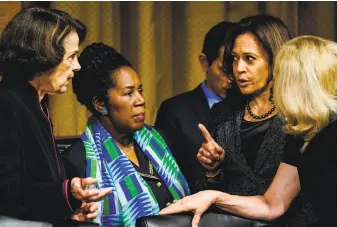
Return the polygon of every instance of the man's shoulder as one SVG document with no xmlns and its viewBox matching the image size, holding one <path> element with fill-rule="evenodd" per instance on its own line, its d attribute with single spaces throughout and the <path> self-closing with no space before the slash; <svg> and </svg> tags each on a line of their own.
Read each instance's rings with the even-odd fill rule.
<svg viewBox="0 0 337 227">
<path fill-rule="evenodd" d="M 163 107 L 165 106 L 166 108 L 171 107 L 173 107 L 188 108 L 192 101 L 197 101 L 201 99 L 202 97 L 199 93 L 203 91 L 200 88 L 200 84 L 198 87 L 192 90 L 179 94 L 165 100 L 161 105 Z"/>
<path fill-rule="evenodd" d="M 219 102 L 214 104 L 211 109 L 211 112 L 214 113 L 220 113 L 229 108 L 229 104 L 228 104 L 227 100 L 223 100 Z"/>
<path fill-rule="evenodd" d="M 224 100 L 213 105 L 211 109 L 211 118 L 216 119 L 214 118 L 219 118 L 224 119 L 228 118 L 228 117 L 236 114 L 242 110 L 242 106 L 238 105 L 231 105 L 225 98 Z"/>
</svg>

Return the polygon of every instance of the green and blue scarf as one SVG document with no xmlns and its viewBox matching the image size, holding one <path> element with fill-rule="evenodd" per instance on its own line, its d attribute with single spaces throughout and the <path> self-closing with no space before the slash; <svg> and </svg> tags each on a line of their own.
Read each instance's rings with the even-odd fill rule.
<svg viewBox="0 0 337 227">
<path fill-rule="evenodd" d="M 119 148 L 110 135 L 97 118 L 91 116 L 88 121 L 86 129 L 81 138 L 84 144 L 86 155 L 86 176 L 97 179 L 98 183 L 98 188 L 103 188 L 112 187 L 112 193 L 99 202 L 98 217 L 94 220 L 102 226 L 134 226 L 137 218 L 150 215 L 157 215 L 159 211 L 159 207 L 156 198 L 148 184 L 138 173 L 134 168 L 131 162 L 123 152 Z M 146 124 L 141 130 L 134 132 L 134 139 L 148 159 L 151 161 L 157 173 L 168 189 L 174 200 L 178 200 L 190 193 L 188 185 L 183 175 L 165 142 L 156 130 Z"/>
</svg>

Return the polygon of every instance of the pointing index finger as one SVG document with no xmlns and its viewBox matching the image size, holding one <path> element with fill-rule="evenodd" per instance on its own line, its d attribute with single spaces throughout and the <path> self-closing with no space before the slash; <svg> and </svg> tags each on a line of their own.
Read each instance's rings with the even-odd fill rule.
<svg viewBox="0 0 337 227">
<path fill-rule="evenodd" d="M 199 123 L 198 126 L 202 134 L 206 141 L 207 142 L 209 142 L 213 140 L 212 136 L 210 134 L 206 128 L 203 124 Z"/>
</svg>

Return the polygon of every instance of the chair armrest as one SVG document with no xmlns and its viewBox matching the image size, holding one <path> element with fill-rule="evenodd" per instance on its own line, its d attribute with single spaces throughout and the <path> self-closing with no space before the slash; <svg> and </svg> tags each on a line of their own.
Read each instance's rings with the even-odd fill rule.
<svg viewBox="0 0 337 227">
<path fill-rule="evenodd" d="M 270 223 L 262 221 L 248 219 L 240 217 L 227 213 L 205 213 L 200 220 L 199 227 L 215 227 L 219 226 L 230 227 L 277 227 L 276 223 Z M 142 217 L 138 219 L 137 218 L 136 227 L 191 227 L 191 223 L 193 215 L 192 213 L 184 213 L 182 214 L 166 215 L 162 215 Z"/>
</svg>

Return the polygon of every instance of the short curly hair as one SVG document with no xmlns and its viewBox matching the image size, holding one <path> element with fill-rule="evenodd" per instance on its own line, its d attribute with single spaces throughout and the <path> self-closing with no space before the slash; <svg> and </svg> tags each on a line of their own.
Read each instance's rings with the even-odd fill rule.
<svg viewBox="0 0 337 227">
<path fill-rule="evenodd" d="M 72 82 L 73 84 L 73 90 L 76 95 L 78 101 L 82 104 L 86 106 L 93 114 L 97 115 L 98 113 L 94 106 L 92 101 L 95 96 L 100 100 L 106 103 L 108 102 L 108 90 L 116 85 L 116 73 L 120 68 L 125 67 L 132 67 L 128 60 L 113 48 L 109 46 L 102 43 L 94 43 L 87 46 L 82 52 L 79 58 L 79 62 L 81 66 L 81 70 L 76 72 Z"/>
<path fill-rule="evenodd" d="M 86 27 L 81 21 L 74 19 L 68 14 L 60 10 L 34 7 L 25 9 L 21 11 L 8 23 L 1 36 L 0 41 L 0 74 L 4 80 L 19 82 L 26 82 L 32 80 L 36 74 L 47 71 L 58 65 L 62 60 L 65 53 L 63 46 L 63 42 L 66 36 L 73 31 L 77 33 L 81 42 L 85 39 L 86 33 Z"/>
</svg>

